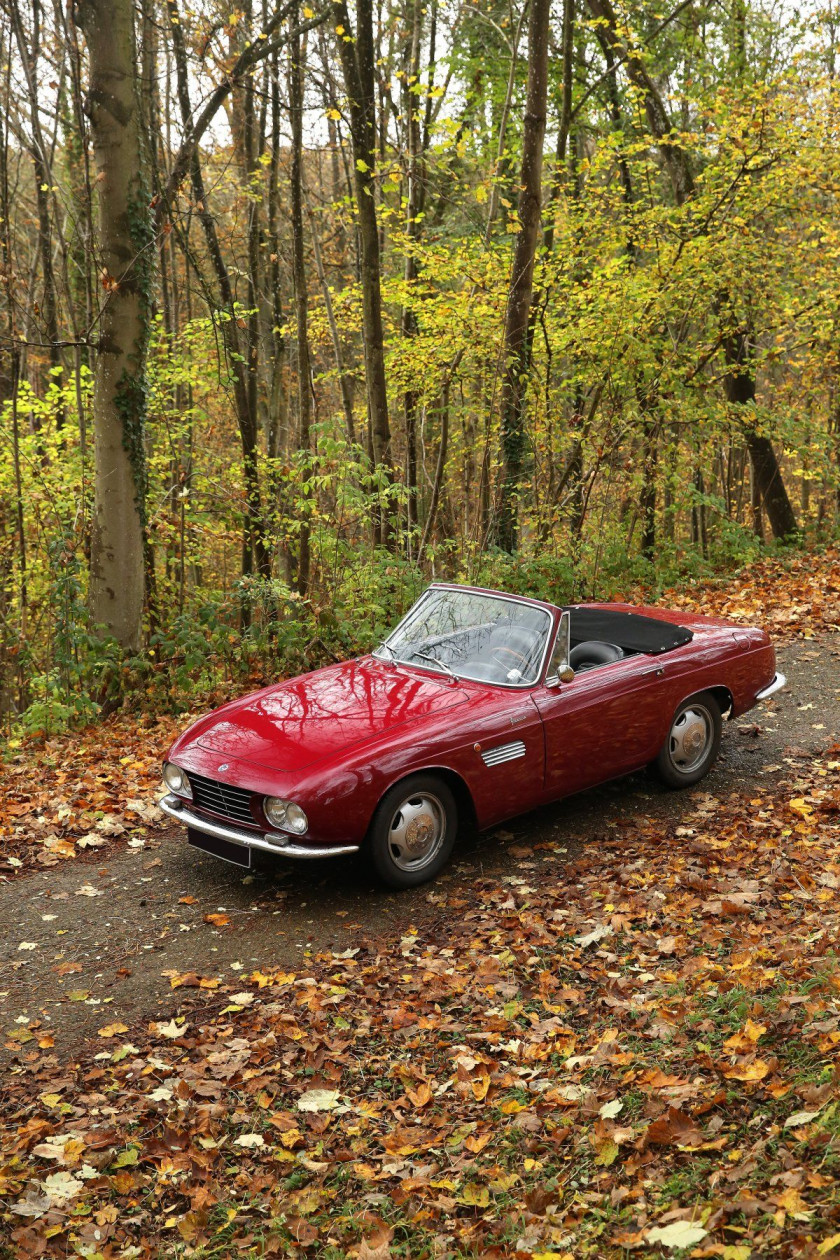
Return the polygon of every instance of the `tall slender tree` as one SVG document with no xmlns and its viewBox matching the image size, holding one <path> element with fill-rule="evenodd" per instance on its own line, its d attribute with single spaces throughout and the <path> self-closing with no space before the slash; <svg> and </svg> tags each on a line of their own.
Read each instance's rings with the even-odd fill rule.
<svg viewBox="0 0 840 1260">
<path fill-rule="evenodd" d="M 525 446 L 524 405 L 529 367 L 528 332 L 536 251 L 540 236 L 543 149 L 546 125 L 550 0 L 532 0 L 529 24 L 528 81 L 522 144 L 522 159 L 518 213 L 519 229 L 517 233 L 506 313 L 504 336 L 505 365 L 501 399 L 501 424 L 503 471 L 498 527 L 499 544 L 507 551 L 515 551 L 519 540 L 519 517 L 517 501 Z"/>
<path fill-rule="evenodd" d="M 375 58 L 372 0 L 356 0 L 356 32 L 352 27 L 346 0 L 333 0 L 332 10 L 347 98 L 354 167 L 354 187 L 361 248 L 361 271 L 365 373 L 371 450 L 374 464 L 391 480 L 391 435 L 386 382 L 382 312 L 380 244 L 376 205 L 377 132 L 375 98 Z M 374 528 L 378 542 L 387 542 L 391 533 L 389 508 L 385 505 Z"/>
<path fill-rule="evenodd" d="M 210 205 L 197 144 L 189 142 L 194 139 L 194 126 L 190 96 L 189 76 L 185 42 L 176 0 L 167 0 L 176 72 L 177 87 L 185 144 L 190 144 L 189 170 L 195 204 L 218 288 L 217 309 L 220 317 L 222 334 L 227 350 L 242 453 L 242 465 L 246 507 L 243 535 L 242 564 L 243 575 L 250 575 L 256 563 L 256 572 L 265 577 L 271 573 L 271 559 L 267 542 L 259 474 L 259 460 L 256 376 L 248 349 L 253 349 L 250 325 L 246 329 L 246 338 L 242 337 L 230 269 L 226 261 Z M 247 605 L 243 605 L 243 615 L 247 621 Z"/>
<path fill-rule="evenodd" d="M 91 537 L 90 598 L 92 616 L 124 649 L 136 650 L 140 647 L 144 601 L 144 566 L 146 369 L 153 257 L 149 194 L 143 178 L 143 141 L 138 101 L 133 0 L 83 0 L 76 13 L 89 49 L 89 82 L 86 107 L 90 121 L 95 161 L 99 229 L 97 247 L 103 287 L 94 368 L 95 503 Z"/>
<path fill-rule="evenodd" d="M 308 485 L 311 435 L 311 374 L 308 325 L 308 294 L 304 247 L 303 186 L 304 177 L 303 148 L 304 58 L 302 35 L 296 31 L 291 37 L 289 61 L 289 101 L 292 137 L 291 185 L 291 220 L 293 244 L 293 275 L 296 319 L 298 424 L 299 447 L 304 459 L 302 470 L 305 485 Z M 308 491 L 300 497 L 303 507 L 299 529 L 297 579 L 298 592 L 307 595 L 310 581 L 310 522 L 309 517 L 311 496 Z M 297 26 L 297 14 L 294 9 L 289 18 L 293 26 Z"/>
</svg>

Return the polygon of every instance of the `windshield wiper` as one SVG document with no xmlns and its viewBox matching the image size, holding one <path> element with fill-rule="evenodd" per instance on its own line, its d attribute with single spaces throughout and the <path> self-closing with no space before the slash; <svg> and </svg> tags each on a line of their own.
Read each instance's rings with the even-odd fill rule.
<svg viewBox="0 0 840 1260">
<path fill-rule="evenodd" d="M 414 651 L 412 654 L 412 659 L 419 658 L 430 662 L 437 666 L 441 669 L 446 671 L 453 679 L 457 679 L 457 676 L 450 665 L 431 655 L 422 652 Z"/>
</svg>

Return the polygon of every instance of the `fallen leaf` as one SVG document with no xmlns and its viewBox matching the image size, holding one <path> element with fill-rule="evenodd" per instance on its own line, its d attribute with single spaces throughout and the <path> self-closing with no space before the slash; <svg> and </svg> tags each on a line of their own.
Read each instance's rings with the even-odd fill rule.
<svg viewBox="0 0 840 1260">
<path fill-rule="evenodd" d="M 233 1143 L 238 1146 L 250 1149 L 255 1149 L 265 1147 L 265 1142 L 262 1136 L 256 1133 L 247 1133 L 238 1136 Z"/>
<path fill-rule="evenodd" d="M 489 1206 L 490 1198 L 490 1193 L 487 1186 L 476 1183 L 467 1183 L 458 1197 L 458 1202 L 468 1206 L 483 1207 Z"/>
<path fill-rule="evenodd" d="M 608 924 L 599 924 L 589 933 L 574 937 L 575 942 L 583 948 L 585 948 L 611 935 L 613 930 Z"/>
<path fill-rule="evenodd" d="M 84 1188 L 84 1182 L 73 1177 L 69 1172 L 59 1171 L 48 1176 L 43 1183 L 44 1192 L 52 1204 L 60 1205 L 79 1194 Z"/>
<path fill-rule="evenodd" d="M 707 1236 L 708 1231 L 701 1226 L 685 1220 L 680 1220 L 663 1227 L 655 1227 L 647 1231 L 646 1236 L 648 1241 L 652 1243 L 657 1242 L 666 1247 L 674 1249 L 684 1249 L 695 1245 Z"/>
<path fill-rule="evenodd" d="M 738 1065 L 724 1065 L 721 1070 L 723 1075 L 728 1079 L 736 1080 L 744 1082 L 755 1082 L 763 1080 L 771 1070 L 770 1064 L 764 1061 L 756 1059 L 749 1063 Z"/>
<path fill-rule="evenodd" d="M 128 1031 L 128 1026 L 118 1021 L 103 1027 L 98 1030 L 98 1036 L 105 1038 L 112 1038 L 120 1034 Z"/>
<path fill-rule="evenodd" d="M 160 1035 L 169 1039 L 174 1039 L 182 1037 L 190 1026 L 188 1022 L 178 1023 L 174 1018 L 167 1023 L 159 1022 L 153 1026 L 154 1030 Z"/>
<path fill-rule="evenodd" d="M 800 1127 L 809 1124 L 819 1116 L 820 1110 L 815 1111 L 801 1111 L 794 1113 L 785 1120 L 784 1124 L 784 1128 L 791 1128 Z"/>
<path fill-rule="evenodd" d="M 315 1113 L 334 1110 L 339 1104 L 340 1095 L 337 1091 L 322 1089 L 310 1089 L 300 1096 L 297 1101 L 297 1110 L 304 1112 L 311 1112 Z"/>
</svg>

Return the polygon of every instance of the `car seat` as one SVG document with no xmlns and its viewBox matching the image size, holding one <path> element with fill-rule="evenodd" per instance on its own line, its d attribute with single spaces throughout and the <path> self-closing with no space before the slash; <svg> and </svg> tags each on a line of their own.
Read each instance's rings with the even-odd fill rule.
<svg viewBox="0 0 840 1260">
<path fill-rule="evenodd" d="M 590 640 L 578 644 L 571 650 L 569 662 L 572 668 L 577 672 L 616 662 L 624 658 L 625 654 L 622 648 L 614 644 L 602 641 Z"/>
</svg>

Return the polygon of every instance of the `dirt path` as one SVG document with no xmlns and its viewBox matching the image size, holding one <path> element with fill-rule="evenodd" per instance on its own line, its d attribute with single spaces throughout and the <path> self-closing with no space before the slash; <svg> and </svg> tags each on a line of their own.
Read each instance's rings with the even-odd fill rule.
<svg viewBox="0 0 840 1260">
<path fill-rule="evenodd" d="M 674 821 L 689 813 L 699 797 L 755 794 L 766 775 L 779 780 L 794 776 L 797 760 L 840 740 L 840 637 L 829 636 L 782 647 L 778 658 L 790 684 L 779 697 L 725 728 L 721 758 L 711 777 L 691 792 L 668 793 L 647 775 L 636 775 L 520 818 L 497 832 L 468 840 L 452 867 L 434 884 L 406 894 L 385 893 L 374 886 L 354 859 L 275 867 L 243 878 L 234 869 L 189 849 L 176 826 L 141 848 L 122 850 L 106 860 L 71 861 L 0 887 L 0 913 L 4 927 L 0 950 L 0 1023 L 7 1040 L 0 1061 L 19 1072 L 53 1054 L 62 1062 L 78 1054 L 100 1027 L 119 1021 L 128 1026 L 170 1016 L 187 1000 L 221 1001 L 213 990 L 171 989 L 169 974 L 193 973 L 235 986 L 238 973 L 278 965 L 301 972 L 308 951 L 347 950 L 359 935 L 381 938 L 383 948 L 393 948 L 412 925 L 451 914 L 470 902 L 476 870 L 502 878 L 556 864 L 589 844 L 596 862 L 598 839 L 629 815 Z M 221 927 L 204 920 L 209 913 L 229 918 Z"/>
</svg>

